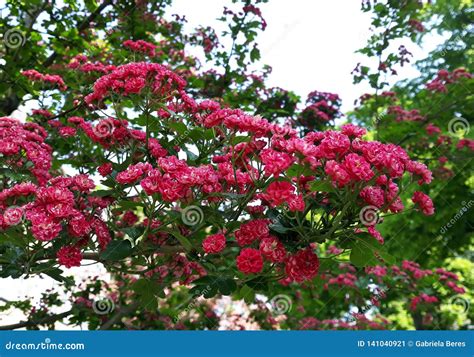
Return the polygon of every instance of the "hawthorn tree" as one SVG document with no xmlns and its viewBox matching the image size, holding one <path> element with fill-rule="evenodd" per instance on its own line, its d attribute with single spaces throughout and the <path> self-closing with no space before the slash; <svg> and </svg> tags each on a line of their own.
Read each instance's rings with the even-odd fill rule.
<svg viewBox="0 0 474 357">
<path fill-rule="evenodd" d="M 390 41 L 408 37 L 421 42 L 426 26 L 458 35 L 456 21 L 435 23 L 437 14 L 452 13 L 451 3 L 422 4 L 417 1 L 375 3 L 363 0 L 362 9 L 373 13 L 373 35 L 361 53 L 380 59 L 376 70 L 360 63 L 354 71 L 355 82 L 368 80 L 375 93 L 364 95 L 344 124 L 338 94 L 315 90 L 303 102 L 292 92 L 264 85 L 271 68 L 252 73 L 249 68 L 260 59 L 256 36 L 267 26 L 258 1 L 234 2 L 224 9 L 221 20 L 228 28 L 221 34 L 203 25 L 188 34 L 184 29 L 186 18 L 166 12 L 171 2 L 88 1 L 57 6 L 53 3 L 9 1 L 5 7 L 2 61 L 0 141 L 1 182 L 0 191 L 0 275 L 5 278 L 48 276 L 58 281 L 56 290 L 44 292 L 38 306 L 29 301 L 6 301 L 2 309 L 21 309 L 28 320 L 2 328 L 53 328 L 57 320 L 73 325 L 86 324 L 91 329 L 214 329 L 226 323 L 225 328 L 303 329 L 462 328 L 467 324 L 471 264 L 461 256 L 471 248 L 467 213 L 445 239 L 437 239 L 438 230 L 469 203 L 448 208 L 444 202 L 448 198 L 465 200 L 473 183 L 470 177 L 472 140 L 467 137 L 472 111 L 472 78 L 467 68 L 422 64 L 437 71 L 435 77 L 389 87 L 383 76 L 396 74 L 396 66 L 409 62 L 408 44 L 391 53 Z M 68 269 L 92 262 L 103 265 L 112 278 L 93 277 L 78 283 Z M 242 316 L 219 307 L 224 298 L 232 305 L 245 301 L 247 314 Z M 31 110 L 24 122 L 11 117 L 12 111 L 25 107 Z M 455 11 L 464 15 L 467 5 L 460 1 Z M 202 60 L 213 64 L 212 71 L 202 71 Z M 201 49 L 202 57 L 190 56 L 190 48 Z"/>
</svg>

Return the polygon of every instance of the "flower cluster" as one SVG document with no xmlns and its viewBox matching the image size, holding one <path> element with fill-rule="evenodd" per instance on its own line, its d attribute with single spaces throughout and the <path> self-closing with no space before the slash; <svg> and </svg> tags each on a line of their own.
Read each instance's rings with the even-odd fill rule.
<svg viewBox="0 0 474 357">
<path fill-rule="evenodd" d="M 432 201 L 430 197 L 422 192 L 416 191 L 413 195 L 412 200 L 414 203 L 419 205 L 422 211 L 425 215 L 433 215 L 434 213 L 434 206 Z"/>
<path fill-rule="evenodd" d="M 419 110 L 415 109 L 410 110 L 406 110 L 401 107 L 397 105 L 398 106 L 390 106 L 387 111 L 388 114 L 392 114 L 395 116 L 395 120 L 398 122 L 405 121 L 422 121 L 426 120 L 424 116 L 420 114 Z"/>
<path fill-rule="evenodd" d="M 92 62 L 84 55 L 77 55 L 70 61 L 67 67 L 71 69 L 77 70 L 83 73 L 91 73 L 106 74 L 111 72 L 116 69 L 116 66 L 108 64 L 104 64 L 100 62 Z"/>
<path fill-rule="evenodd" d="M 413 297 L 411 300 L 410 309 L 414 311 L 415 311 L 420 303 L 426 303 L 430 304 L 439 302 L 438 298 L 434 296 L 427 295 L 426 293 L 422 293 L 421 295 Z"/>
<path fill-rule="evenodd" d="M 59 75 L 41 74 L 40 72 L 30 69 L 32 70 L 26 70 L 20 73 L 32 81 L 39 82 L 45 82 L 57 87 L 62 91 L 68 90 L 67 89 L 67 87 L 63 79 Z"/>
<path fill-rule="evenodd" d="M 139 94 L 146 87 L 148 82 L 150 85 L 151 93 L 155 96 L 159 96 L 165 99 L 170 99 L 174 91 L 183 89 L 186 83 L 182 78 L 175 73 L 164 66 L 154 63 L 138 62 L 140 63 L 132 63 L 120 66 L 113 70 L 110 74 L 101 77 L 94 83 L 94 92 L 85 97 L 86 103 L 100 102 L 113 93 L 123 96 L 127 96 L 133 94 Z"/>
<path fill-rule="evenodd" d="M 123 42 L 124 46 L 136 52 L 141 52 L 146 54 L 150 57 L 154 57 L 156 55 L 155 51 L 157 46 L 151 43 L 141 40 L 135 41 L 131 40 L 127 40 Z"/>
<path fill-rule="evenodd" d="M 337 94 L 317 91 L 309 92 L 307 99 L 307 106 L 301 114 L 299 120 L 303 126 L 310 129 L 315 128 L 317 123 L 326 123 L 342 116 L 340 111 L 341 101 Z"/>
<path fill-rule="evenodd" d="M 31 183 L 22 183 L 0 192 L 0 212 L 4 210 L 0 226 L 3 230 L 8 228 L 8 222 L 12 220 L 12 215 L 19 212 L 10 212 L 9 208 L 16 204 L 23 213 L 27 221 L 31 223 L 31 233 L 38 241 L 50 241 L 60 236 L 61 232 L 76 240 L 76 244 L 57 253 L 60 262 L 67 262 L 66 267 L 72 261 L 76 265 L 79 255 L 76 251 L 87 242 L 94 232 L 99 246 L 103 250 L 111 240 L 111 236 L 106 224 L 102 221 L 100 214 L 102 210 L 111 204 L 110 200 L 88 195 L 95 186 L 94 182 L 85 175 L 78 175 L 73 177 L 56 177 L 52 179 L 45 186 L 37 186 Z"/>
<path fill-rule="evenodd" d="M 458 68 L 451 72 L 443 69 L 438 72 L 436 78 L 432 81 L 426 84 L 426 88 L 430 91 L 435 92 L 447 93 L 448 91 L 446 84 L 451 84 L 457 82 L 461 78 L 472 78 L 472 75 L 463 68 Z"/>
<path fill-rule="evenodd" d="M 33 174 L 40 185 L 44 185 L 50 177 L 49 171 L 52 159 L 51 154 L 52 148 L 44 142 L 47 137 L 47 133 L 44 128 L 34 123 L 21 123 L 14 119 L 3 117 L 0 120 L 0 152 L 3 156 L 2 160 L 6 166 L 14 170 L 24 168 Z"/>
</svg>

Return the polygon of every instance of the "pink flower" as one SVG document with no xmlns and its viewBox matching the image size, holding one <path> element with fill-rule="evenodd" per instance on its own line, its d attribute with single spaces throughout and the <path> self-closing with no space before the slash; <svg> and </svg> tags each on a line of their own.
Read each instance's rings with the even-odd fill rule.
<svg viewBox="0 0 474 357">
<path fill-rule="evenodd" d="M 429 123 L 425 128 L 428 135 L 438 134 L 441 133 L 441 129 L 440 128 L 436 126 L 431 123 Z"/>
<path fill-rule="evenodd" d="M 111 173 L 112 173 L 113 169 L 112 164 L 110 163 L 106 163 L 100 166 L 99 165 L 98 171 L 101 176 L 105 177 Z"/>
<path fill-rule="evenodd" d="M 263 268 L 263 259 L 261 254 L 259 250 L 251 248 L 245 248 L 241 250 L 241 251 L 236 261 L 238 269 L 245 274 L 259 273 Z"/>
<path fill-rule="evenodd" d="M 42 74 L 35 70 L 26 70 L 21 72 L 22 76 L 23 75 L 32 81 L 40 81 L 49 83 L 55 85 L 57 85 L 61 91 L 66 91 L 67 87 L 65 84 L 63 79 L 58 75 L 53 75 L 45 74 L 47 75 Z"/>
<path fill-rule="evenodd" d="M 241 246 L 249 245 L 255 241 L 267 237 L 269 234 L 269 220 L 265 219 L 257 219 L 248 222 L 241 225 L 239 229 L 235 231 L 235 236 L 237 243 Z"/>
<path fill-rule="evenodd" d="M 286 250 L 284 246 L 277 238 L 272 236 L 269 236 L 262 239 L 259 247 L 260 251 L 265 258 L 274 263 L 284 262 L 287 254 Z"/>
<path fill-rule="evenodd" d="M 367 226 L 368 233 L 373 237 L 381 244 L 385 243 L 384 242 L 384 239 L 380 233 L 379 230 L 378 232 L 374 226 L 369 226 L 368 228 Z"/>
<path fill-rule="evenodd" d="M 325 169 L 325 173 L 331 177 L 333 184 L 337 185 L 339 187 L 343 187 L 349 183 L 351 179 L 350 175 L 342 165 L 333 160 L 329 160 L 331 161 L 326 162 Z"/>
<path fill-rule="evenodd" d="M 370 205 L 377 206 L 375 207 L 380 208 L 384 205 L 385 201 L 385 197 L 384 199 L 385 194 L 384 190 L 382 188 L 375 186 L 366 186 L 360 191 L 359 196 L 364 199 L 365 202 Z"/>
<path fill-rule="evenodd" d="M 213 254 L 221 252 L 225 247 L 226 246 L 226 242 L 225 235 L 221 233 L 217 233 L 219 234 L 214 234 L 207 237 L 206 237 L 202 243 L 203 250 L 207 253 L 209 254 Z"/>
<path fill-rule="evenodd" d="M 370 165 L 362 156 L 352 153 L 345 156 L 344 161 L 344 166 L 349 173 L 353 179 L 358 180 L 369 181 L 374 175 Z"/>
<path fill-rule="evenodd" d="M 124 46 L 129 48 L 133 50 L 133 51 L 146 53 L 148 56 L 153 57 L 156 55 L 155 52 L 157 46 L 151 43 L 141 40 L 136 41 L 128 40 L 127 40 L 123 42 Z"/>
<path fill-rule="evenodd" d="M 66 138 L 75 136 L 77 131 L 75 128 L 71 127 L 64 126 L 60 128 L 59 131 L 60 136 L 61 136 Z"/>
<path fill-rule="evenodd" d="M 286 181 L 273 181 L 267 188 L 264 194 L 261 195 L 261 199 L 262 198 L 269 203 L 271 207 L 275 207 L 280 205 L 288 200 L 293 197 L 294 188 L 290 182 Z"/>
<path fill-rule="evenodd" d="M 316 254 L 312 250 L 311 248 L 307 248 L 303 250 L 299 250 L 296 254 L 290 256 L 287 260 L 285 269 L 287 276 L 293 280 L 293 281 L 300 282 L 313 279 L 317 275 L 319 268 L 319 260 Z"/>
<path fill-rule="evenodd" d="M 82 260 L 82 256 L 81 252 L 77 247 L 71 246 L 64 246 L 59 249 L 57 253 L 57 257 L 59 264 L 60 264 L 68 268 L 70 268 L 74 266 L 80 266 L 80 264 Z"/>
<path fill-rule="evenodd" d="M 135 183 L 142 175 L 151 169 L 151 164 L 147 164 L 140 163 L 133 165 L 129 166 L 126 170 L 121 172 L 117 174 L 116 179 L 117 182 L 124 185 L 127 184 Z"/>
<path fill-rule="evenodd" d="M 367 133 L 366 129 L 356 126 L 352 124 L 346 124 L 342 126 L 341 129 L 342 134 L 346 135 L 350 137 L 357 137 L 355 138 L 361 137 Z"/>
<path fill-rule="evenodd" d="M 288 201 L 288 207 L 290 211 L 298 211 L 303 212 L 305 208 L 305 203 L 303 197 L 303 195 L 299 194 L 301 195 L 292 195 L 292 196 Z"/>
<path fill-rule="evenodd" d="M 41 241 L 50 241 L 58 236 L 62 229 L 61 225 L 58 223 L 56 223 L 51 219 L 45 216 L 35 222 L 32 220 L 32 233 L 35 238 Z"/>
<path fill-rule="evenodd" d="M 20 207 L 8 207 L 3 214 L 3 221 L 6 225 L 13 226 L 19 224 L 23 218 L 24 213 L 24 209 Z"/>
<path fill-rule="evenodd" d="M 265 172 L 267 176 L 273 175 L 276 177 L 282 172 L 289 168 L 294 161 L 294 158 L 287 154 L 283 152 L 279 152 L 272 149 L 266 149 L 261 152 L 260 156 L 262 161 L 265 166 Z"/>
<path fill-rule="evenodd" d="M 421 192 L 417 191 L 415 191 L 412 197 L 412 200 L 414 203 L 419 205 L 424 215 L 433 215 L 435 211 L 433 203 L 430 197 L 427 195 Z"/>
</svg>

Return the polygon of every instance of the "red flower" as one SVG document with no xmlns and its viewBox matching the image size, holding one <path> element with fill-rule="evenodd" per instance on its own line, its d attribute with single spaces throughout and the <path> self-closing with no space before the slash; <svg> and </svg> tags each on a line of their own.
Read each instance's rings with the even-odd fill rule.
<svg viewBox="0 0 474 357">
<path fill-rule="evenodd" d="M 224 249 L 226 245 L 226 240 L 224 234 L 220 233 L 218 234 L 214 234 L 209 236 L 205 238 L 202 244 L 202 246 L 205 252 L 210 254 L 214 253 L 218 253 Z"/>
<path fill-rule="evenodd" d="M 284 261 L 286 257 L 287 253 L 285 247 L 276 237 L 270 236 L 263 239 L 260 244 L 260 251 L 266 259 L 270 261 L 275 263 Z"/>
<path fill-rule="evenodd" d="M 82 256 L 81 252 L 77 247 L 71 246 L 65 246 L 61 248 L 60 248 L 58 252 L 57 253 L 57 258 L 59 263 L 64 266 L 68 268 L 70 268 L 74 266 L 80 266 L 81 260 L 82 260 Z"/>
<path fill-rule="evenodd" d="M 113 168 L 111 163 L 106 163 L 100 166 L 99 165 L 98 171 L 101 176 L 105 177 L 111 173 L 112 173 Z"/>
<path fill-rule="evenodd" d="M 235 237 L 238 244 L 241 246 L 249 245 L 256 240 L 269 236 L 269 227 L 268 229 L 269 220 L 265 219 L 256 219 L 243 224 L 240 227 L 235 233 Z"/>
<path fill-rule="evenodd" d="M 414 203 L 419 205 L 424 215 L 430 215 L 434 214 L 434 206 L 432 201 L 430 197 L 427 195 L 421 192 L 417 191 L 415 191 L 412 197 L 412 200 Z"/>
<path fill-rule="evenodd" d="M 261 152 L 261 159 L 265 167 L 265 173 L 269 176 L 274 175 L 277 177 L 281 172 L 286 170 L 292 164 L 294 160 L 291 156 L 286 153 L 277 151 L 270 149 L 266 149 Z"/>
<path fill-rule="evenodd" d="M 258 273 L 263 269 L 263 259 L 260 251 L 252 248 L 243 248 L 240 253 L 236 260 L 238 269 L 245 274 Z"/>
<path fill-rule="evenodd" d="M 271 207 L 275 207 L 285 202 L 288 202 L 291 197 L 293 197 L 294 188 L 290 182 L 286 181 L 275 181 L 270 184 L 267 188 L 264 194 L 260 195 L 263 199 L 269 202 Z"/>
<path fill-rule="evenodd" d="M 286 263 L 286 267 L 285 269 L 288 277 L 297 282 L 301 282 L 306 280 L 310 280 L 316 276 L 318 272 L 319 268 L 319 260 L 316 254 L 312 250 L 311 248 L 307 248 L 299 251 L 297 253 L 289 257 Z"/>
</svg>

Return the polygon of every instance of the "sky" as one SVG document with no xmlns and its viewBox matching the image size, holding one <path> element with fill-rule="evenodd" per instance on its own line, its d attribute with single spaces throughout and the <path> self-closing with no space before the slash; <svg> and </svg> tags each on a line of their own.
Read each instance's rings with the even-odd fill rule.
<svg viewBox="0 0 474 357">
<path fill-rule="evenodd" d="M 268 84 L 293 91 L 304 98 L 311 91 L 316 90 L 338 93 L 341 97 L 343 102 L 342 111 L 351 110 L 354 100 L 370 89 L 362 84 L 353 85 L 351 72 L 358 62 L 366 60 L 364 56 L 355 54 L 356 50 L 363 47 L 369 34 L 370 16 L 360 12 L 360 0 L 332 0 L 328 1 L 316 0 L 271 0 L 268 4 L 261 4 L 262 13 L 268 24 L 267 29 L 257 39 L 261 52 L 261 64 L 269 64 L 273 69 Z M 190 30 L 197 25 L 211 26 L 217 29 L 222 28 L 220 22 L 215 20 L 222 14 L 223 6 L 229 1 L 205 0 L 194 1 L 186 0 L 175 0 L 171 12 L 186 16 Z M 26 280 L 1 279 L 2 291 L 1 298 L 14 299 L 27 295 L 39 297 L 43 290 L 54 286 L 55 282 L 49 278 L 34 278 Z M 414 54 L 414 59 L 421 59 L 441 41 L 441 37 L 428 35 L 423 49 L 412 45 L 406 47 Z M 101 274 L 105 271 L 98 264 L 87 267 L 73 269 L 74 275 L 79 279 L 91 274 Z M 408 66 L 400 70 L 397 79 L 412 78 L 418 76 L 418 70 Z M 16 314 L 5 315 L 1 313 L 2 324 L 18 322 L 21 317 Z M 32 108 L 23 108 L 23 113 L 18 111 L 11 116 L 23 119 Z M 406 45 L 411 43 L 405 40 Z"/>
<path fill-rule="evenodd" d="M 363 13 L 360 8 L 361 0 L 332 0 L 328 1 L 316 0 L 273 0 L 259 6 L 268 25 L 266 29 L 257 39 L 261 53 L 261 64 L 269 64 L 273 69 L 268 82 L 270 87 L 274 86 L 293 91 L 304 99 L 308 93 L 314 90 L 337 93 L 342 99 L 342 111 L 346 112 L 352 109 L 354 100 L 371 89 L 364 84 L 353 85 L 351 72 L 358 62 L 368 63 L 366 56 L 354 52 L 364 46 L 369 35 L 370 21 L 370 14 Z M 204 24 L 217 28 L 222 28 L 220 22 L 215 20 L 222 14 L 223 5 L 228 1 L 204 0 L 197 1 L 175 0 L 171 12 L 186 16 L 189 28 Z M 395 50 L 402 42 L 414 54 L 414 59 L 421 59 L 441 41 L 441 37 L 428 35 L 425 40 L 424 48 L 417 47 L 408 40 L 399 41 L 394 44 Z M 398 70 L 399 75 L 390 82 L 407 78 L 415 78 L 419 72 L 410 65 Z"/>
</svg>

